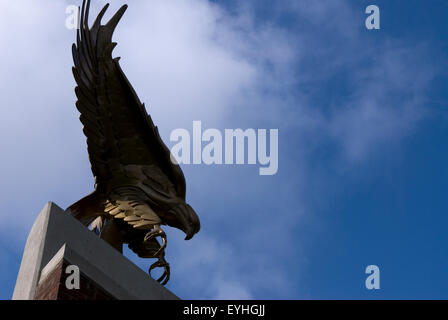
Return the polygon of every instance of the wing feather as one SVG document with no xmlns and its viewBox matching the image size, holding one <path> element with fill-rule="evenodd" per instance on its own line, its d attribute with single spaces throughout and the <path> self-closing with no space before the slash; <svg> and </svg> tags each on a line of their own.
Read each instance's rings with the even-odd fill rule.
<svg viewBox="0 0 448 320">
<path fill-rule="evenodd" d="M 80 120 L 84 126 L 83 130 L 87 138 L 88 150 L 97 189 L 108 189 L 112 177 L 120 172 L 121 168 L 127 165 L 155 165 L 160 168 L 174 186 L 179 197 L 185 198 L 185 180 L 181 169 L 170 161 L 170 152 L 161 139 L 157 128 L 126 77 L 119 64 L 119 58 L 112 58 L 112 52 L 116 45 L 112 40 L 113 33 L 120 20 L 127 9 L 127 5 L 122 6 L 112 18 L 104 25 L 100 24 L 109 6 L 109 3 L 101 10 L 91 28 L 88 23 L 90 10 L 90 0 L 84 0 L 81 9 L 81 21 L 80 28 L 77 33 L 77 40 L 72 49 L 74 65 L 73 74 L 77 85 L 75 92 L 78 99 L 76 106 L 81 115 Z"/>
</svg>

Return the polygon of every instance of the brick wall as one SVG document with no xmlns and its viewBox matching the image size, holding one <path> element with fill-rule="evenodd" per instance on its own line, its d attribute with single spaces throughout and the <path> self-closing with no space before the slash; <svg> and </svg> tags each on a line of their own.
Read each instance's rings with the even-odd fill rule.
<svg viewBox="0 0 448 320">
<path fill-rule="evenodd" d="M 48 274 L 45 278 L 40 281 L 36 289 L 34 300 L 115 300 L 115 298 L 98 285 L 92 280 L 87 277 L 80 271 L 80 289 L 67 289 L 65 282 L 67 278 L 70 274 L 66 274 L 65 270 L 70 264 L 65 260 L 61 260 Z"/>
</svg>

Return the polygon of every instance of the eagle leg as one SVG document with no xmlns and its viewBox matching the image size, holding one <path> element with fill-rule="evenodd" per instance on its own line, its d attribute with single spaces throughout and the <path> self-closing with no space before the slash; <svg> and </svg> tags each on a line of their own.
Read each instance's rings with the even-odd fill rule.
<svg viewBox="0 0 448 320">
<path fill-rule="evenodd" d="M 170 268 L 169 264 L 165 259 L 165 249 L 167 245 L 167 239 L 166 234 L 160 227 L 160 225 L 155 225 L 153 230 L 147 233 L 144 238 L 144 243 L 149 243 L 157 237 L 160 237 L 162 241 L 162 244 L 158 250 L 154 253 L 153 257 L 158 259 L 158 261 L 152 264 L 149 269 L 148 273 L 151 275 L 151 271 L 156 268 L 164 268 L 164 272 L 160 278 L 157 281 L 163 285 L 167 283 L 170 277 Z"/>
</svg>

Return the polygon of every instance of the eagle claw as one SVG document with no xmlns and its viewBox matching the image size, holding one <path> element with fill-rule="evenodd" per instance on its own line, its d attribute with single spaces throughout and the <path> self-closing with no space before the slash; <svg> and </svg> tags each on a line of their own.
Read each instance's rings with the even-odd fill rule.
<svg viewBox="0 0 448 320">
<path fill-rule="evenodd" d="M 153 255 L 154 258 L 158 258 L 158 261 L 152 264 L 149 269 L 148 273 L 151 277 L 151 271 L 156 268 L 164 268 L 164 272 L 160 278 L 156 280 L 164 286 L 169 280 L 170 276 L 170 268 L 169 264 L 165 259 L 165 249 L 167 245 L 166 235 L 164 231 L 159 227 L 161 226 L 156 225 L 153 230 L 147 233 L 144 238 L 144 243 L 148 243 L 152 240 L 157 237 L 161 237 L 162 241 L 162 245 L 160 247 Z"/>
<path fill-rule="evenodd" d="M 162 241 L 162 245 L 161 246 L 153 255 L 153 257 L 159 257 L 161 254 L 165 249 L 167 245 L 167 238 L 165 233 L 159 226 L 155 226 L 153 230 L 147 233 L 144 238 L 144 243 L 148 243 L 153 239 L 157 237 L 161 237 Z"/>
<path fill-rule="evenodd" d="M 151 271 L 156 268 L 164 268 L 164 272 L 162 275 L 157 281 L 163 285 L 164 285 L 169 281 L 170 277 L 170 267 L 169 263 L 165 260 L 164 255 L 162 255 L 158 257 L 159 260 L 151 265 L 148 272 L 149 274 L 150 275 L 151 275 Z"/>
</svg>

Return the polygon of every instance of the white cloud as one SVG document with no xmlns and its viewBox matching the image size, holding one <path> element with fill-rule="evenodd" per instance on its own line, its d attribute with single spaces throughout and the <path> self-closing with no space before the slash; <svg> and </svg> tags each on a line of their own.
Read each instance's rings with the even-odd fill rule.
<svg viewBox="0 0 448 320">
<path fill-rule="evenodd" d="M 262 64 L 268 61 L 279 68 L 291 53 L 287 42 L 274 28 L 263 28 L 257 29 L 245 19 L 230 16 L 218 6 L 207 1 L 187 0 L 164 1 L 156 0 L 130 7 L 128 14 L 116 35 L 120 40 L 116 53 L 123 57 L 122 63 L 143 99 L 149 102 L 148 109 L 159 123 L 169 123 L 170 127 L 190 126 L 192 120 L 208 121 L 214 125 L 222 123 L 222 118 L 226 116 L 236 107 L 244 107 L 252 102 L 246 100 L 248 93 L 255 91 L 259 95 L 260 85 L 266 81 L 266 71 Z M 264 43 L 275 39 L 276 44 L 265 50 Z M 141 12 L 145 12 L 143 20 Z"/>
</svg>

